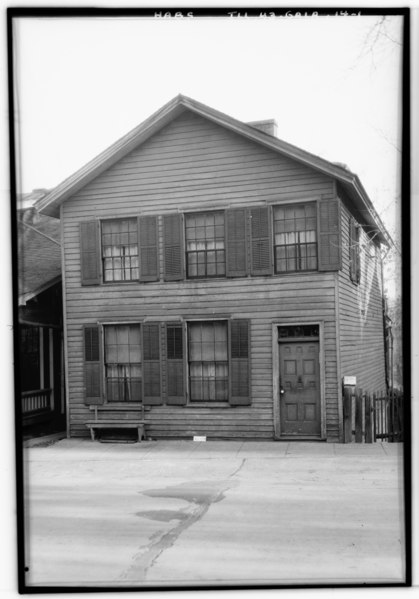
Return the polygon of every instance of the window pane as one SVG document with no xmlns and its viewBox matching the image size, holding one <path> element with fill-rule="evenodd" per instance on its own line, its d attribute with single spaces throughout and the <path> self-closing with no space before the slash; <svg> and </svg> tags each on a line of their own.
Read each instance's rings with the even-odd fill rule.
<svg viewBox="0 0 419 599">
<path fill-rule="evenodd" d="M 287 246 L 287 270 L 291 271 L 296 270 L 297 270 L 296 257 L 297 254 L 295 246 Z"/>
</svg>

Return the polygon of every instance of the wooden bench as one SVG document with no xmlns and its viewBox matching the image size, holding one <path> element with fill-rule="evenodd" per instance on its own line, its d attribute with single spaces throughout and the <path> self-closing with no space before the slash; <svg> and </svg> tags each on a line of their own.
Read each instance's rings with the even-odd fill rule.
<svg viewBox="0 0 419 599">
<path fill-rule="evenodd" d="M 92 420 L 85 422 L 86 425 L 90 430 L 92 442 L 95 440 L 95 431 L 99 429 L 137 429 L 138 433 L 138 442 L 141 442 L 141 438 L 145 438 L 145 420 L 131 420 L 123 419 L 125 420 L 117 419 L 103 419 L 99 420 Z"/>
</svg>

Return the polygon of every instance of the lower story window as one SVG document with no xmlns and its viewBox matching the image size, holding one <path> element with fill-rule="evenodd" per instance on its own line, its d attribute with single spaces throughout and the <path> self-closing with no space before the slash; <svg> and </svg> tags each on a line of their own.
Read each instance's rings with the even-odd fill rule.
<svg viewBox="0 0 419 599">
<path fill-rule="evenodd" d="M 188 327 L 189 371 L 190 401 L 228 401 L 228 357 L 227 322 L 221 321 L 190 323 Z"/>
<path fill-rule="evenodd" d="M 140 325 L 107 325 L 104 327 L 105 339 L 105 371 L 107 402 L 136 402 L 141 401 L 142 394 L 141 390 L 142 372 L 140 329 Z"/>
</svg>

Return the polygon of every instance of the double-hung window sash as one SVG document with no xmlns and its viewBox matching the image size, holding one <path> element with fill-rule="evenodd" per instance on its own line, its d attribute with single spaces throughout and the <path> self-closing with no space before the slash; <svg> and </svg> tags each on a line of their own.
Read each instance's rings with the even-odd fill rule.
<svg viewBox="0 0 419 599">
<path fill-rule="evenodd" d="M 313 201 L 312 203 L 293 205 L 281 207 L 275 207 L 274 214 L 275 258 L 275 270 L 277 273 L 298 271 L 313 270 L 317 270 L 317 230 L 316 205 Z"/>
<path fill-rule="evenodd" d="M 224 212 L 210 212 L 210 213 L 187 215 L 185 227 L 186 235 L 186 243 L 187 275 L 189 278 L 225 276 L 226 272 L 225 257 L 225 233 Z"/>
<path fill-rule="evenodd" d="M 105 371 L 107 398 L 108 402 L 137 402 L 141 400 L 142 361 L 141 352 L 140 329 L 140 325 L 107 325 L 104 327 L 105 335 Z"/>
<path fill-rule="evenodd" d="M 188 330 L 190 397 L 191 401 L 228 401 L 228 354 L 227 331 L 227 322 L 189 323 Z"/>
<path fill-rule="evenodd" d="M 121 219 L 102 222 L 102 252 L 103 276 L 105 282 L 139 280 L 139 274 L 138 229 L 137 219 Z"/>
</svg>

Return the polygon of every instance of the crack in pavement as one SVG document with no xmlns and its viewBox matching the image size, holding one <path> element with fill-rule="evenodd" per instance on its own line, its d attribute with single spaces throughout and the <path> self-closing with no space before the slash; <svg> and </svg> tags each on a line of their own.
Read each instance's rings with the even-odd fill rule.
<svg viewBox="0 0 419 599">
<path fill-rule="evenodd" d="M 243 467 L 246 461 L 246 458 L 243 458 L 241 463 L 238 467 L 233 473 L 229 475 L 229 478 L 233 478 Z"/>
<path fill-rule="evenodd" d="M 160 536 L 159 531 L 155 533 L 150 537 L 148 546 L 134 556 L 131 565 L 120 575 L 119 580 L 144 581 L 149 571 L 160 555 L 166 550 L 173 546 L 180 535 L 203 517 L 211 505 L 224 499 L 224 493 L 237 483 L 230 481 L 243 467 L 246 460 L 244 459 L 235 471 L 228 476 L 228 480 L 188 482 L 160 489 L 153 489 L 141 492 L 149 497 L 179 499 L 198 506 L 193 511 L 188 513 L 187 509 L 183 508 L 177 511 L 173 510 L 153 510 L 137 512 L 138 516 L 160 521 L 180 520 L 176 526 Z"/>
</svg>

